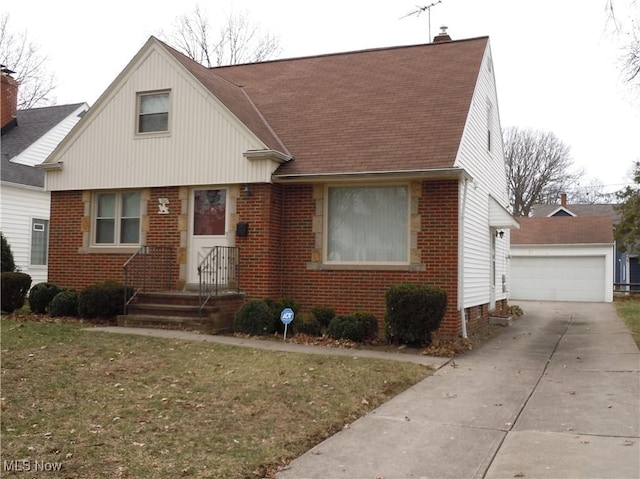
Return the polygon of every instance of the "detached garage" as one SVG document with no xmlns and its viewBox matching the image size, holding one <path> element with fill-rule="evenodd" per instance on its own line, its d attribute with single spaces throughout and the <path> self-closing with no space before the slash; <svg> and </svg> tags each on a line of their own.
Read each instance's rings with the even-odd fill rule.
<svg viewBox="0 0 640 479">
<path fill-rule="evenodd" d="M 579 217 L 561 216 L 553 217 L 517 218 L 520 229 L 511 231 L 511 252 L 510 256 L 511 282 L 510 300 L 579 301 L 608 302 L 613 301 L 614 245 L 612 220 L 610 216 Z"/>
</svg>

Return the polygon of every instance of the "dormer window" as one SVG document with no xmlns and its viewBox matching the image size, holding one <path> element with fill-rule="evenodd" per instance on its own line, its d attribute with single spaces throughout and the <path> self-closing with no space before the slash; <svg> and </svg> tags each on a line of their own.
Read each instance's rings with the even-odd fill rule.
<svg viewBox="0 0 640 479">
<path fill-rule="evenodd" d="M 138 94 L 138 110 L 137 134 L 160 133 L 165 133 L 169 131 L 169 91 L 162 92 L 142 93 Z"/>
</svg>

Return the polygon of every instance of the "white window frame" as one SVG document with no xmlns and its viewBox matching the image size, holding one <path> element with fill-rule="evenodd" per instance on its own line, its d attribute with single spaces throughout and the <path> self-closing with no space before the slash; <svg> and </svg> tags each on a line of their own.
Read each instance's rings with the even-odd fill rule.
<svg viewBox="0 0 640 479">
<path fill-rule="evenodd" d="M 338 184 L 331 184 L 325 185 L 324 200 L 323 211 L 324 209 L 323 222 L 322 256 L 324 264 L 331 266 L 406 266 L 410 265 L 411 251 L 411 189 L 409 183 L 360 183 Z M 382 261 L 378 260 L 374 261 L 340 260 L 330 259 L 328 250 L 329 246 L 329 229 L 330 213 L 329 208 L 330 190 L 336 188 L 354 188 L 356 187 L 369 188 L 392 187 L 404 187 L 406 190 L 406 198 L 407 202 L 406 207 L 406 258 L 402 261 Z"/>
<path fill-rule="evenodd" d="M 32 267 L 39 267 L 46 268 L 48 264 L 49 248 L 49 226 L 50 220 L 47 218 L 32 217 L 30 223 L 31 227 L 30 231 L 29 254 L 29 265 Z M 36 229 L 37 226 L 43 226 L 46 237 L 45 240 L 44 259 L 44 263 L 33 263 L 34 243 L 35 235 L 36 231 L 41 231 Z"/>
<path fill-rule="evenodd" d="M 94 192 L 92 200 L 92 204 L 91 227 L 92 231 L 91 238 L 91 246 L 98 248 L 130 248 L 142 245 L 143 194 L 142 190 L 118 190 L 116 191 L 102 191 Z M 100 195 L 106 195 L 110 194 L 115 195 L 114 218 L 114 242 L 110 243 L 98 243 L 97 239 L 98 203 L 98 199 Z M 138 218 L 138 241 L 135 243 L 122 243 L 120 240 L 122 219 Z M 122 212 L 122 195 L 128 193 L 138 193 L 140 197 L 139 204 L 139 211 L 137 217 L 123 217 Z"/>
<path fill-rule="evenodd" d="M 165 136 L 169 134 L 171 129 L 171 113 L 172 109 L 171 98 L 171 90 L 159 90 L 157 91 L 139 92 L 136 96 L 136 109 L 135 128 L 135 132 L 138 137 L 161 136 Z M 145 115 L 141 112 L 142 98 L 152 96 L 159 96 L 162 95 L 167 95 L 168 105 L 166 113 L 167 117 L 167 128 L 164 130 L 144 131 L 140 131 L 140 124 L 141 116 Z"/>
</svg>

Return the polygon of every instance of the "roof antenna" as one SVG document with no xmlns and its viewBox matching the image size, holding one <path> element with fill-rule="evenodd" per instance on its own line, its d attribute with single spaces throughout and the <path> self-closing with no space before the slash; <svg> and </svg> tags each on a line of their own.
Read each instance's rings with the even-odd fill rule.
<svg viewBox="0 0 640 479">
<path fill-rule="evenodd" d="M 401 19 L 414 15 L 418 16 L 426 10 L 428 14 L 428 24 L 429 42 L 432 42 L 431 29 L 431 8 L 443 2 L 439 0 L 437 2 L 431 3 L 430 5 L 419 7 L 421 6 L 416 6 L 416 10 L 415 10 L 400 18 Z"/>
</svg>

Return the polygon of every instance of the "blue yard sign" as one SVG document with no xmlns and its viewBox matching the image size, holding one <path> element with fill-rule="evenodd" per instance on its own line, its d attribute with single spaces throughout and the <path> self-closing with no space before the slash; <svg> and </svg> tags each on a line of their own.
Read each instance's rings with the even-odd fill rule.
<svg viewBox="0 0 640 479">
<path fill-rule="evenodd" d="M 286 340 L 287 329 L 287 325 L 291 323 L 293 321 L 294 317 L 294 313 L 292 309 L 290 308 L 284 308 L 281 313 L 280 317 L 281 321 L 285 326 L 284 331 L 284 340 Z"/>
</svg>

